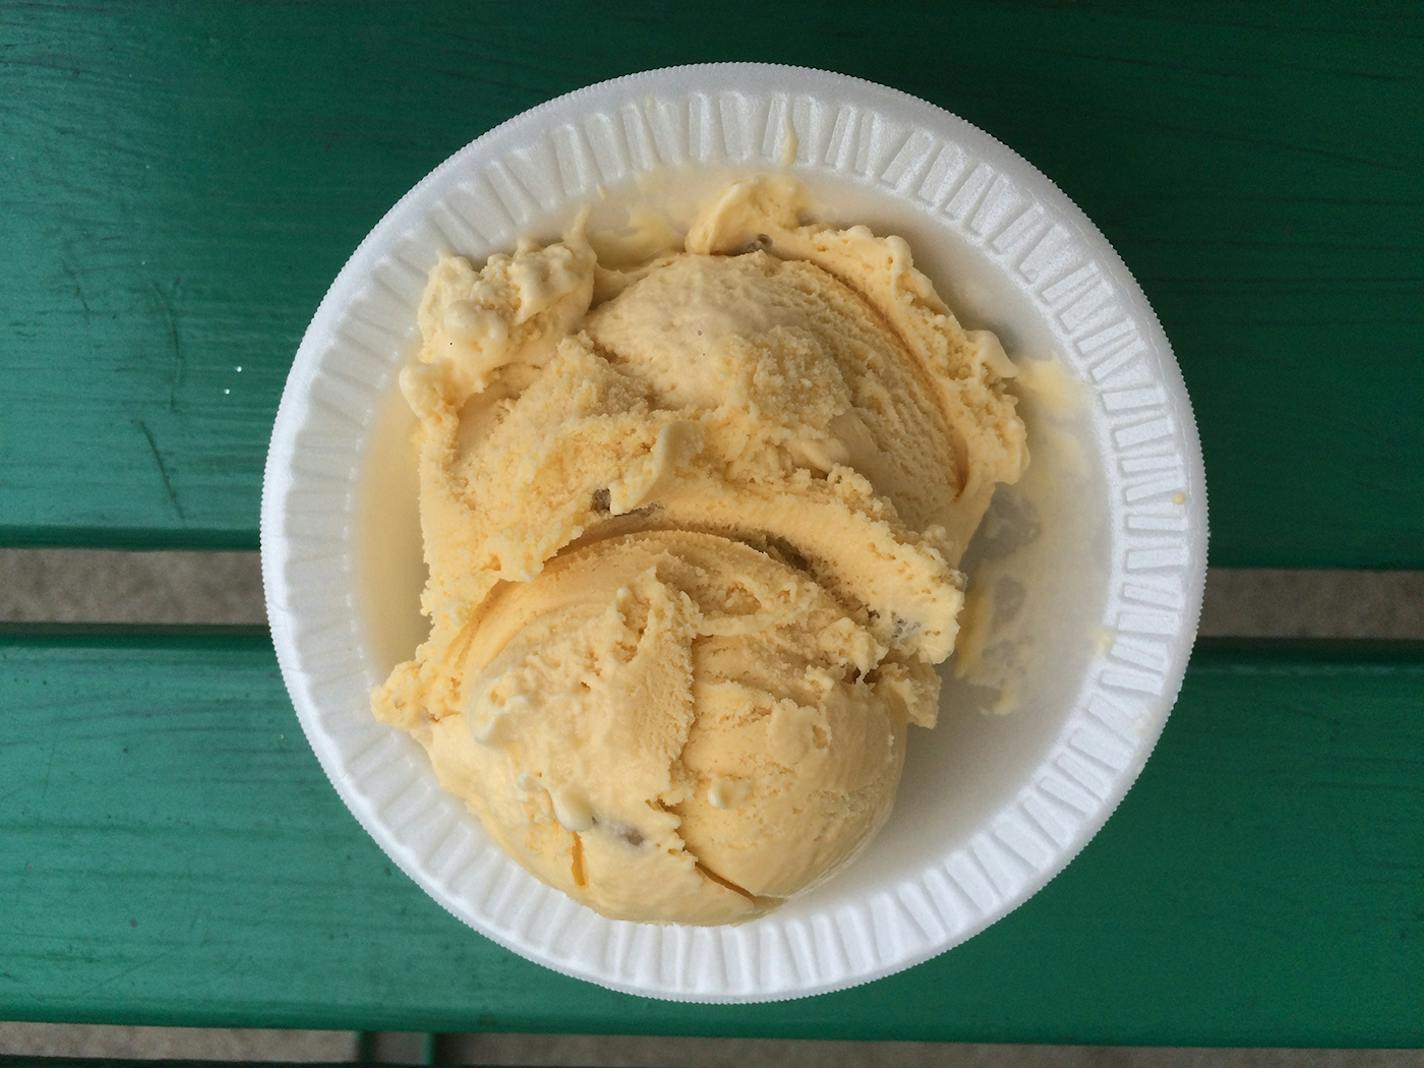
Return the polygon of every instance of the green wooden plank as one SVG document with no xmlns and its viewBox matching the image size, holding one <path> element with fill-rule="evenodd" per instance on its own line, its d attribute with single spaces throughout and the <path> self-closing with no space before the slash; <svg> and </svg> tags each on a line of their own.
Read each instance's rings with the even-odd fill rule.
<svg viewBox="0 0 1424 1068">
<path fill-rule="evenodd" d="M 847 992 L 781 1005 L 724 1008 L 670 1004 L 615 994 L 543 971 L 463 928 L 392 867 L 345 811 L 303 742 L 263 635 L 92 635 L 58 634 L 0 637 L 0 707 L 7 709 L 0 780 L 0 1019 L 395 1029 L 622 1032 L 999 1041 L 1315 1046 L 1424 1044 L 1424 646 L 1369 653 L 1355 647 L 1209 648 L 1195 658 L 1181 702 L 1147 770 L 1109 826 L 1062 875 L 1019 911 L 953 952 L 896 977 Z"/>
<path fill-rule="evenodd" d="M 1424 567 L 1424 400 L 1421 280 L 1424 8 L 1333 3 L 1280 12 L 1169 3 L 1022 5 L 976 2 L 869 9 L 799 0 L 722 3 L 714 19 L 694 10 L 559 2 L 545 4 L 285 6 L 218 3 L 0 6 L 0 303 L 0 544 L 254 546 L 260 469 L 276 400 L 298 338 L 326 285 L 381 212 L 437 162 L 488 127 L 549 96 L 639 68 L 733 57 L 833 68 L 899 86 L 986 127 L 1048 172 L 1100 223 L 1143 283 L 1173 338 L 1199 411 L 1212 497 L 1215 565 Z"/>
</svg>

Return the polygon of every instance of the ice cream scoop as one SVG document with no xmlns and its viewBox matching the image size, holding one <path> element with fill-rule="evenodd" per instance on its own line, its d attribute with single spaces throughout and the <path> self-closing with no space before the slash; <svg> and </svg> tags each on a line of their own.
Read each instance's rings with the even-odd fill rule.
<svg viewBox="0 0 1424 1068">
<path fill-rule="evenodd" d="M 750 917 L 823 880 L 870 838 L 892 806 L 909 723 L 934 725 L 940 663 L 952 653 L 965 580 L 955 568 L 998 483 L 1015 480 L 1026 462 L 1023 426 L 1003 385 L 1013 369 L 993 335 L 963 330 L 897 238 L 803 222 L 799 188 L 782 179 L 736 182 L 693 222 L 684 251 L 616 271 L 600 266 L 579 225 L 559 242 L 493 258 L 480 269 L 455 256 L 436 265 L 421 306 L 421 360 L 402 383 L 416 416 L 430 639 L 374 693 L 376 715 L 421 739 L 445 785 L 466 800 L 493 838 L 536 875 L 611 917 L 712 924 Z"/>
<path fill-rule="evenodd" d="M 706 534 L 657 530 L 597 540 L 557 556 L 532 582 L 507 584 L 490 598 L 459 664 L 461 712 L 430 723 L 427 744 L 441 782 L 467 800 L 497 842 L 539 877 L 610 915 L 687 922 L 724 922 L 756 915 L 828 874 L 877 828 L 890 809 L 903 758 L 907 703 L 929 699 L 925 688 L 911 686 L 902 666 L 885 663 L 885 648 L 810 576 L 741 542 Z"/>
</svg>

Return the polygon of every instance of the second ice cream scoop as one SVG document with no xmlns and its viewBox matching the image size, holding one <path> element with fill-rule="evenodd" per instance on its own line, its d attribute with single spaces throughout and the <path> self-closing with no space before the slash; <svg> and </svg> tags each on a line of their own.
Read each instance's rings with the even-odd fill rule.
<svg viewBox="0 0 1424 1068">
<path fill-rule="evenodd" d="M 809 575 L 744 544 L 712 535 L 663 530 L 598 540 L 562 555 L 528 583 L 508 585 L 492 596 L 461 663 L 460 714 L 433 723 L 428 742 L 441 781 L 468 800 L 496 841 L 540 877 L 614 917 L 710 923 L 748 918 L 822 879 L 868 838 L 889 812 L 903 759 L 908 706 L 933 697 L 903 665 L 885 659 L 885 648 Z"/>
</svg>

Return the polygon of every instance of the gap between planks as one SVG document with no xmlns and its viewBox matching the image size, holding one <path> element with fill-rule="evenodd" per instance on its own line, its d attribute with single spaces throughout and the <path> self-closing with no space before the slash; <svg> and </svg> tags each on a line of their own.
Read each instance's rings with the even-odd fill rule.
<svg viewBox="0 0 1424 1068">
<path fill-rule="evenodd" d="M 0 549 L 0 623 L 92 623 L 168 625 L 265 625 L 259 556 L 250 552 L 157 551 L 141 552 L 83 549 Z M 1424 640 L 1424 572 L 1388 571 L 1213 569 L 1209 572 L 1201 630 L 1202 637 Z"/>
</svg>

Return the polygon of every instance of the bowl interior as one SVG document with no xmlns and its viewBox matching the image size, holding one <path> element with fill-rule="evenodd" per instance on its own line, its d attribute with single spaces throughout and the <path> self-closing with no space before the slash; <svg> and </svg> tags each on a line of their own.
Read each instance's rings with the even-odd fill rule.
<svg viewBox="0 0 1424 1068">
<path fill-rule="evenodd" d="M 845 176 L 801 172 L 817 218 L 904 236 L 916 260 L 966 327 L 994 329 L 1025 374 L 1015 388 L 1029 432 L 1030 469 L 1018 486 L 999 488 L 990 512 L 963 565 L 972 589 L 989 594 L 981 656 L 958 678 L 954 658 L 946 666 L 940 721 L 935 730 L 912 729 L 904 778 L 893 815 L 872 844 L 838 876 L 781 910 L 780 917 L 808 916 L 863 897 L 886 880 L 910 876 L 971 839 L 1027 782 L 1061 733 L 1104 646 L 1104 614 L 1109 576 L 1108 503 L 1102 438 L 1087 388 L 1075 378 L 1047 319 L 1026 290 L 985 250 L 956 236 L 935 214 Z M 366 449 L 353 545 L 364 661 L 374 682 L 413 651 L 425 633 L 417 602 L 423 580 L 409 416 L 391 373 Z M 631 208 L 652 209 L 681 227 L 702 200 L 739 175 L 765 172 L 766 168 L 706 168 L 669 169 L 610 187 L 593 206 L 592 230 L 616 231 L 627 226 Z M 576 210 L 567 206 L 534 223 L 528 231 L 544 239 L 557 236 Z M 414 357 L 414 306 L 403 320 L 384 324 L 409 340 L 403 351 L 392 353 L 392 368 Z M 490 250 L 456 249 L 480 260 Z"/>
</svg>

